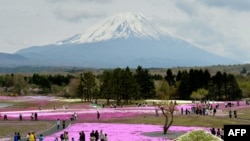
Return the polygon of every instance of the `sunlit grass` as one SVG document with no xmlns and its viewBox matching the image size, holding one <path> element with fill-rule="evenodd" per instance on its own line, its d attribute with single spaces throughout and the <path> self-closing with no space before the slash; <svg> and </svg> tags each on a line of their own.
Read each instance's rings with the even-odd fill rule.
<svg viewBox="0 0 250 141">
<path fill-rule="evenodd" d="M 174 120 L 173 125 L 180 126 L 191 126 L 206 127 L 210 127 L 221 128 L 226 124 L 250 124 L 250 121 L 243 120 L 225 117 L 217 116 L 210 116 L 190 115 L 177 115 L 179 116 L 174 116 Z M 108 119 L 103 120 L 100 122 L 115 123 L 121 123 L 140 124 L 148 124 L 163 125 L 165 121 L 165 118 L 162 116 L 157 117 L 155 116 L 149 115 L 143 116 L 144 115 L 140 116 L 126 118 L 110 119 Z M 248 111 L 249 113 L 250 115 L 250 111 Z"/>
<path fill-rule="evenodd" d="M 1 121 L 0 124 L 0 138 L 10 137 L 14 136 L 15 131 L 16 132 L 20 132 L 22 136 L 26 136 L 28 132 L 33 132 L 33 131 L 37 133 L 41 133 L 41 132 L 53 127 L 55 124 L 55 122 L 53 121 Z"/>
</svg>

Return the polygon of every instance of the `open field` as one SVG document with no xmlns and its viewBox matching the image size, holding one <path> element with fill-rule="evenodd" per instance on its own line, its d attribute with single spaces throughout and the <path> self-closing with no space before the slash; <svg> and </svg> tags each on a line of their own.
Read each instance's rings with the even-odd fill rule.
<svg viewBox="0 0 250 141">
<path fill-rule="evenodd" d="M 137 107 L 134 105 L 128 105 L 121 108 L 101 108 L 97 106 L 90 103 L 83 103 L 78 100 L 67 100 L 59 98 L 51 97 L 5 97 L 7 98 L 2 97 L 0 101 L 0 111 L 1 115 L 0 122 L 0 140 L 4 138 L 13 138 L 14 132 L 20 132 L 22 136 L 26 136 L 28 132 L 34 131 L 38 134 L 42 133 L 55 127 L 55 123 L 57 118 L 69 120 L 71 116 L 74 112 L 77 112 L 78 116 L 77 120 L 71 122 L 72 126 L 69 128 L 73 133 L 77 135 L 75 129 L 70 129 L 78 125 L 87 124 L 94 124 L 99 123 L 103 129 L 109 129 L 103 125 L 108 124 L 119 124 L 122 128 L 124 125 L 130 125 L 125 128 L 130 128 L 134 126 L 143 125 L 148 125 L 160 130 L 164 122 L 164 118 L 160 113 L 160 116 L 155 116 L 155 107 L 149 104 L 147 107 Z M 190 115 L 181 115 L 179 112 L 175 113 L 173 126 L 180 128 L 187 127 L 202 127 L 208 129 L 212 127 L 218 128 L 222 128 L 226 124 L 250 124 L 250 107 L 244 106 L 236 107 L 239 114 L 237 119 L 231 118 L 233 119 L 228 118 L 227 113 L 229 109 L 222 108 L 221 113 L 215 116 L 205 115 L 207 116 L 197 115 L 192 114 Z M 30 116 L 32 112 L 38 112 L 39 117 L 37 121 L 31 121 Z M 3 121 L 3 114 L 8 114 L 9 121 Z M 101 118 L 99 121 L 96 117 L 96 111 L 99 111 L 101 114 Z M 18 117 L 21 112 L 23 116 L 24 121 L 19 121 Z M 66 104 L 70 109 L 62 109 Z M 51 138 L 59 134 L 60 132 L 51 136 Z M 88 133 L 90 129 L 84 129 Z M 41 105 L 42 110 L 38 110 Z M 56 110 L 52 109 L 56 105 Z M 141 130 L 142 133 L 145 130 Z"/>
</svg>

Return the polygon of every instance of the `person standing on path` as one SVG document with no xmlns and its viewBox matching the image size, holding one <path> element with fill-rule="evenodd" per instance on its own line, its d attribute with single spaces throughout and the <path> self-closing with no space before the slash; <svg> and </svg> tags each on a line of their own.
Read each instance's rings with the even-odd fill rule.
<svg viewBox="0 0 250 141">
<path fill-rule="evenodd" d="M 229 110 L 229 118 L 232 118 L 232 112 L 233 111 Z"/>
<path fill-rule="evenodd" d="M 234 118 L 237 118 L 237 111 L 235 110 L 233 112 L 234 114 Z"/>
<path fill-rule="evenodd" d="M 60 125 L 61 123 L 59 119 L 58 118 L 56 123 L 57 127 L 58 131 L 60 127 Z"/>
<path fill-rule="evenodd" d="M 108 141 L 108 137 L 106 133 L 105 136 L 104 141 Z"/>
<path fill-rule="evenodd" d="M 104 141 L 105 137 L 105 136 L 102 130 L 100 132 L 100 140 L 103 141 Z"/>
<path fill-rule="evenodd" d="M 32 133 L 28 132 L 28 134 L 26 136 L 26 141 L 29 141 L 30 134 Z"/>
<path fill-rule="evenodd" d="M 63 119 L 62 124 L 63 129 L 65 129 L 66 123 L 65 119 L 64 121 Z"/>
<path fill-rule="evenodd" d="M 41 134 L 40 133 L 39 140 L 40 141 L 44 141 L 43 135 Z"/>
<path fill-rule="evenodd" d="M 21 135 L 19 131 L 17 134 L 17 140 L 20 141 L 21 141 Z"/>
<path fill-rule="evenodd" d="M 14 134 L 14 141 L 18 141 L 18 137 L 16 131 Z"/>
<path fill-rule="evenodd" d="M 29 137 L 29 141 L 35 141 L 36 140 L 35 133 L 36 132 L 32 132 Z"/>
</svg>

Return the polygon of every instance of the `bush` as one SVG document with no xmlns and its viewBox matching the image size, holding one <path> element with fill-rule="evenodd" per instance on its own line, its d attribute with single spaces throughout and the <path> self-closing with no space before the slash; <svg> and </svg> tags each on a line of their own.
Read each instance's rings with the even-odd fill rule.
<svg viewBox="0 0 250 141">
<path fill-rule="evenodd" d="M 222 141 L 222 139 L 216 136 L 215 136 L 208 132 L 204 130 L 196 130 L 189 132 L 183 135 L 182 135 L 175 140 L 176 141 Z"/>
</svg>

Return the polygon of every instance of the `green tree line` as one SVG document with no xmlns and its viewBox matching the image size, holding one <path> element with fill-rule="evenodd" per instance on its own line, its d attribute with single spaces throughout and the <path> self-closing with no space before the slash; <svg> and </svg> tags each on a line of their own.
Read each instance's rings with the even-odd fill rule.
<svg viewBox="0 0 250 141">
<path fill-rule="evenodd" d="M 92 71 L 88 71 L 76 74 L 66 74 L 68 75 L 57 74 L 53 75 L 49 74 L 42 74 L 34 73 L 33 75 L 15 74 L 10 74 L 0 75 L 0 85 L 2 94 L 14 93 L 16 95 L 20 95 L 33 94 L 27 90 L 33 88 L 40 88 L 40 94 L 53 94 L 70 97 L 77 97 L 82 99 L 82 101 L 90 101 L 102 98 L 107 100 L 107 104 L 111 100 L 115 100 L 117 104 L 125 103 L 129 103 L 133 100 L 150 99 L 177 99 L 188 100 L 195 97 L 204 99 L 217 100 L 234 100 L 242 98 L 244 93 L 249 93 L 247 87 L 246 83 L 241 83 L 239 84 L 234 75 L 218 71 L 212 76 L 209 71 L 200 69 L 180 70 L 176 73 L 173 73 L 171 69 L 167 69 L 165 75 L 157 74 L 150 74 L 149 70 L 138 66 L 135 70 L 131 70 L 129 67 L 122 69 L 123 68 L 118 68 L 110 70 L 105 70 L 98 74 L 94 74 Z M 206 91 L 206 95 L 201 95 L 201 90 Z M 241 80 L 247 76 L 240 76 Z M 243 92 L 239 86 L 244 87 Z"/>
</svg>

